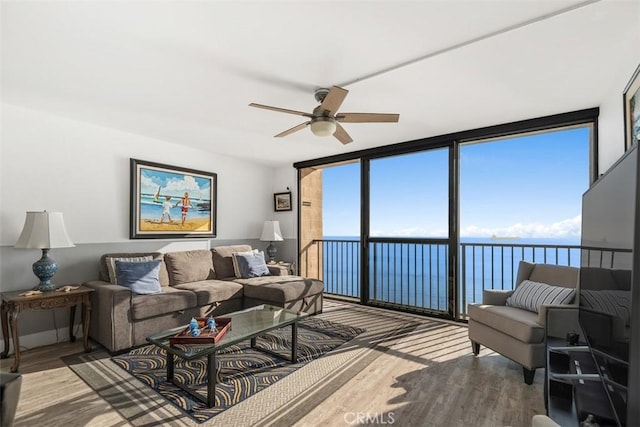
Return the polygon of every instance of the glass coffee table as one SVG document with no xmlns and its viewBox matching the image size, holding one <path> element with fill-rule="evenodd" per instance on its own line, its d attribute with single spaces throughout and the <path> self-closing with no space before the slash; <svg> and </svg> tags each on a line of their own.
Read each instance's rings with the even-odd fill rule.
<svg viewBox="0 0 640 427">
<path fill-rule="evenodd" d="M 261 305 L 249 309 L 220 316 L 231 320 L 230 327 L 222 338 L 216 343 L 178 344 L 171 345 L 170 338 L 184 330 L 188 325 L 175 328 L 152 335 L 146 338 L 148 342 L 166 351 L 167 380 L 210 407 L 215 406 L 216 372 L 216 352 L 243 341 L 250 340 L 252 348 L 274 355 L 270 350 L 256 346 L 256 337 L 276 329 L 291 325 L 292 334 L 291 339 L 292 346 L 290 359 L 291 363 L 297 363 L 297 323 L 308 316 L 308 313 L 291 311 L 283 308 L 269 305 Z M 174 357 L 190 360 L 207 357 L 207 379 L 206 396 L 197 391 L 194 387 L 178 382 L 174 377 Z M 275 356 L 282 357 L 279 353 Z"/>
</svg>

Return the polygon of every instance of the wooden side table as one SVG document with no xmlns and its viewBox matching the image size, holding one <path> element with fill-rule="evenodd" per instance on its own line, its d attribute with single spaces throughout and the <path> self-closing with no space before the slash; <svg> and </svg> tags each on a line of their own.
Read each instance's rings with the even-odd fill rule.
<svg viewBox="0 0 640 427">
<path fill-rule="evenodd" d="M 279 261 L 272 264 L 268 264 L 269 267 L 277 267 L 281 269 L 286 275 L 294 275 L 294 270 L 293 263 L 281 261 Z"/>
<path fill-rule="evenodd" d="M 73 332 L 76 304 L 82 304 L 82 320 L 85 351 L 90 351 L 88 340 L 91 304 L 89 294 L 95 290 L 87 287 L 81 286 L 76 289 L 67 292 L 61 291 L 47 291 L 37 295 L 29 296 L 20 296 L 24 291 L 6 292 L 1 294 L 1 319 L 4 342 L 4 350 L 0 355 L 3 359 L 8 357 L 9 349 L 9 325 L 11 329 L 11 335 L 13 339 L 14 353 L 14 363 L 10 370 L 12 372 L 18 372 L 20 360 L 20 353 L 19 336 L 17 326 L 18 315 L 23 311 L 47 310 L 70 307 L 69 337 L 71 342 L 75 342 L 75 336 Z"/>
</svg>

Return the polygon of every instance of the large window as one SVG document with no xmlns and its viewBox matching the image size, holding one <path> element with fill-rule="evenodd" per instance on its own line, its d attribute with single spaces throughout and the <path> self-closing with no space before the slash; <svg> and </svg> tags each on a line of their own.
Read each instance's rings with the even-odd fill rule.
<svg viewBox="0 0 640 427">
<path fill-rule="evenodd" d="M 445 148 L 376 159 L 370 161 L 370 203 L 369 208 L 370 220 L 369 235 L 376 237 L 447 237 L 449 217 L 448 212 L 449 188 L 449 150 Z"/>
<path fill-rule="evenodd" d="M 589 152 L 591 133 L 590 125 L 530 134 L 521 134 L 495 140 L 476 141 L 459 145 L 460 173 L 459 196 L 460 218 L 460 296 L 460 312 L 464 314 L 468 303 L 481 302 L 483 288 L 512 289 L 520 260 L 575 266 L 580 266 L 579 250 L 581 217 L 581 197 L 589 185 Z"/>
<path fill-rule="evenodd" d="M 324 279 L 328 293 L 359 298 L 362 303 L 464 319 L 468 303 L 481 301 L 483 289 L 513 289 L 519 260 L 552 264 L 579 265 L 579 251 L 581 196 L 597 173 L 597 108 L 420 140 L 295 164 L 300 173 L 302 191 L 311 194 L 308 177 L 323 178 L 319 201 L 301 200 L 301 265 L 310 248 L 316 248 L 317 275 Z M 313 239 L 305 239 L 305 224 L 309 217 L 322 217 L 322 233 Z"/>
</svg>

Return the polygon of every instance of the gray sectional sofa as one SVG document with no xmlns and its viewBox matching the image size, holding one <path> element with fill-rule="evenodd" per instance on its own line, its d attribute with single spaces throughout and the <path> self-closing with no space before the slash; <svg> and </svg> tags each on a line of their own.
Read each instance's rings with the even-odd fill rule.
<svg viewBox="0 0 640 427">
<path fill-rule="evenodd" d="M 113 353 L 146 343 L 146 337 L 156 332 L 186 324 L 195 316 L 221 315 L 253 306 L 266 303 L 312 314 L 321 312 L 324 284 L 320 280 L 287 275 L 281 275 L 282 269 L 276 266 L 268 266 L 272 275 L 242 279 L 235 276 L 232 254 L 252 250 L 248 245 L 219 246 L 211 250 L 198 250 L 162 253 L 115 253 L 103 255 L 100 260 L 99 280 L 87 281 L 84 285 L 95 290 L 91 295 L 91 322 L 89 336 Z M 147 256 L 160 261 L 159 280 L 162 292 L 146 295 L 133 294 L 128 287 L 110 283 L 109 266 L 110 258 L 142 257 Z"/>
</svg>

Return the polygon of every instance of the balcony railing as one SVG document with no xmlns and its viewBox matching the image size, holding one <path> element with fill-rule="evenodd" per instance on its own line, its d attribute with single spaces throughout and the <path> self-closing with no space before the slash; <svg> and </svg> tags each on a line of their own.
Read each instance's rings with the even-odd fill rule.
<svg viewBox="0 0 640 427">
<path fill-rule="evenodd" d="M 370 255 L 369 297 L 372 302 L 403 307 L 410 310 L 421 311 L 425 310 L 446 312 L 448 305 L 448 294 L 447 275 L 449 253 L 447 239 L 408 239 L 370 238 Z"/>
<path fill-rule="evenodd" d="M 580 267 L 580 245 L 513 244 L 497 243 L 460 243 L 460 302 L 459 309 L 461 317 L 467 316 L 467 304 L 481 302 L 484 289 L 514 290 L 519 261 Z"/>
<path fill-rule="evenodd" d="M 448 239 L 441 239 L 371 238 L 369 246 L 369 302 L 395 306 L 410 311 L 423 312 L 427 311 L 446 312 L 449 304 L 448 272 L 449 252 Z M 461 243 L 459 249 L 458 311 L 461 318 L 466 317 L 468 303 L 482 302 L 482 290 L 487 289 L 513 289 L 517 274 L 518 265 L 521 260 L 529 262 L 576 266 L 580 266 L 580 245 L 557 245 L 506 243 Z M 304 273 L 320 275 L 325 284 L 325 292 L 335 295 L 360 298 L 360 241 L 345 239 L 323 239 L 314 241 L 310 246 L 316 256 L 317 272 L 308 271 Z"/>
<path fill-rule="evenodd" d="M 320 247 L 322 263 L 322 278 L 325 284 L 325 291 L 336 295 L 360 298 L 360 240 L 323 240 L 321 241 L 315 241 Z"/>
</svg>

